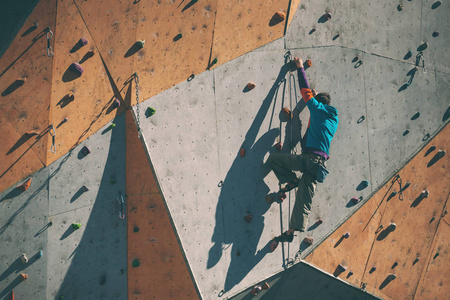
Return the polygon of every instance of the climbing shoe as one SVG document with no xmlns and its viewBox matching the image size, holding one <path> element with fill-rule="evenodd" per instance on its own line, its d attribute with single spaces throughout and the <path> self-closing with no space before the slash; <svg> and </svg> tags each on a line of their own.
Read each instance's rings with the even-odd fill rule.
<svg viewBox="0 0 450 300">
<path fill-rule="evenodd" d="M 275 241 L 282 242 L 292 242 L 293 240 L 294 234 L 292 233 L 293 234 L 288 234 L 287 230 L 286 232 L 285 232 L 279 236 L 274 238 Z"/>
</svg>

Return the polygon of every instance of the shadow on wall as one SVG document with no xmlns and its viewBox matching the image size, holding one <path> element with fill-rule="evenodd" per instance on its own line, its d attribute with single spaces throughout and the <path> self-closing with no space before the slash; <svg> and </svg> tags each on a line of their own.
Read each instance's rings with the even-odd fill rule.
<svg viewBox="0 0 450 300">
<path fill-rule="evenodd" d="M 216 224 L 212 239 L 214 244 L 210 250 L 207 265 L 208 269 L 213 268 L 222 258 L 223 251 L 227 249 L 227 245 L 232 245 L 231 254 L 231 259 L 225 283 L 223 292 L 229 291 L 245 277 L 262 259 L 270 251 L 268 242 L 261 250 L 257 248 L 264 226 L 264 215 L 271 206 L 264 200 L 270 189 L 264 182 L 264 178 L 268 172 L 263 165 L 264 156 L 270 151 L 274 151 L 273 145 L 276 138 L 280 133 L 278 128 L 271 128 L 275 111 L 275 106 L 281 86 L 283 96 L 286 88 L 286 75 L 289 70 L 289 65 L 285 64 L 281 69 L 278 76 L 268 94 L 265 98 L 251 126 L 247 132 L 242 146 L 245 150 L 245 158 L 237 155 L 223 183 L 216 211 Z M 256 141 L 257 135 L 265 118 L 269 114 L 270 106 L 273 106 L 269 129 Z M 248 213 L 252 215 L 252 220 L 247 224 L 243 217 Z M 289 147 L 285 147 L 285 151 L 289 151 Z"/>
<path fill-rule="evenodd" d="M 118 217 L 119 211 L 119 205 L 116 199 L 120 192 L 124 194 L 125 186 L 125 115 L 121 114 L 114 119 L 116 126 L 111 132 L 109 152 L 105 153 L 107 157 L 95 202 L 91 208 L 88 221 L 84 225 L 86 230 L 73 253 L 66 253 L 68 259 L 73 259 L 64 279 L 59 288 L 48 295 L 49 299 L 57 299 L 61 296 L 72 299 L 120 299 L 126 296 L 127 257 L 126 252 L 126 220 L 122 220 Z M 73 243 L 68 238 L 74 230 L 69 224 L 67 229 L 60 238 L 62 247 L 67 247 L 66 243 Z M 115 180 L 111 181 L 112 176 Z"/>
</svg>

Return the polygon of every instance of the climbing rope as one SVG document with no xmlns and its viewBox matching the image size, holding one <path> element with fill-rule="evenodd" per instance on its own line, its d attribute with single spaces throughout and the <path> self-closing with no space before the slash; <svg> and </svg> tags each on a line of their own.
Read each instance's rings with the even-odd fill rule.
<svg viewBox="0 0 450 300">
<path fill-rule="evenodd" d="M 141 138 L 140 119 L 140 115 L 139 96 L 139 77 L 136 72 L 134 75 L 134 76 L 136 87 L 136 120 L 138 133 L 138 137 Z"/>
<path fill-rule="evenodd" d="M 47 40 L 47 55 L 48 57 L 52 57 L 54 55 L 53 50 L 50 44 L 50 42 L 53 36 L 53 32 L 49 29 L 51 28 L 49 27 L 46 28 L 47 32 L 46 36 Z"/>
</svg>

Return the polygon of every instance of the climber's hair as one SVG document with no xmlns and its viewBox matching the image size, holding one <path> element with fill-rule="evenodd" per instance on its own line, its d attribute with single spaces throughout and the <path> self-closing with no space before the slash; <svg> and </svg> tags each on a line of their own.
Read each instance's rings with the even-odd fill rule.
<svg viewBox="0 0 450 300">
<path fill-rule="evenodd" d="M 331 103 L 331 98 L 329 94 L 325 92 L 320 92 L 322 93 L 318 93 L 315 97 L 316 100 L 321 103 L 326 105 L 330 105 Z"/>
</svg>

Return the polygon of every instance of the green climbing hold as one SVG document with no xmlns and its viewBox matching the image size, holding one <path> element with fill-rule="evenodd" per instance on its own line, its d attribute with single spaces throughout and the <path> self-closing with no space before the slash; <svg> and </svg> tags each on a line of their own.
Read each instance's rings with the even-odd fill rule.
<svg viewBox="0 0 450 300">
<path fill-rule="evenodd" d="M 140 263 L 138 259 L 134 259 L 132 262 L 132 267 L 134 267 L 135 268 L 140 266 Z"/>
<path fill-rule="evenodd" d="M 212 65 L 216 64 L 218 61 L 217 57 L 216 59 L 215 57 L 211 64 Z"/>
<path fill-rule="evenodd" d="M 146 114 L 146 117 L 149 117 L 155 114 L 156 112 L 156 110 L 154 108 L 150 107 L 148 107 L 145 114 Z"/>
<path fill-rule="evenodd" d="M 115 177 L 111 177 L 110 182 L 111 185 L 113 185 L 117 183 L 117 181 Z"/>
<path fill-rule="evenodd" d="M 60 300 L 64 299 L 64 296 L 59 296 L 59 298 Z"/>
<path fill-rule="evenodd" d="M 112 129 L 117 125 L 113 123 L 110 125 L 110 129 Z"/>
<path fill-rule="evenodd" d="M 77 229 L 81 228 L 82 224 L 80 223 L 72 223 L 72 226 L 73 230 L 79 230 Z"/>
</svg>

